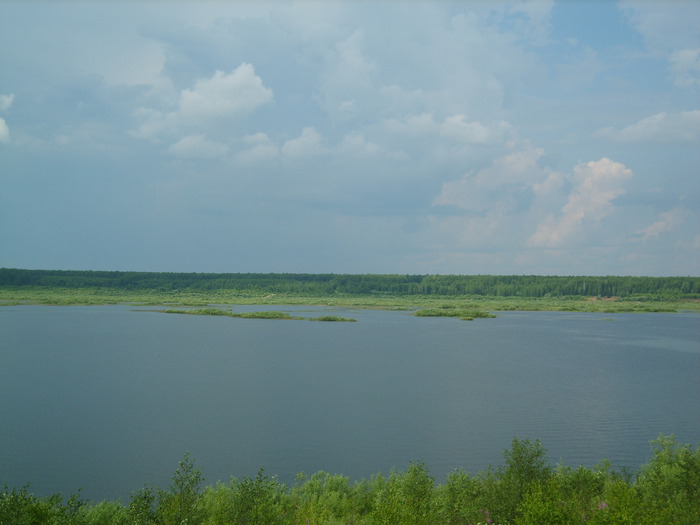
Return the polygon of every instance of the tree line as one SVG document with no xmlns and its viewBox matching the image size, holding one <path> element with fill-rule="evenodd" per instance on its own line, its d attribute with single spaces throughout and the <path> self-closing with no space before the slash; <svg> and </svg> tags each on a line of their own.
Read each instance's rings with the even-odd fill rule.
<svg viewBox="0 0 700 525">
<path fill-rule="evenodd" d="M 607 461 L 591 469 L 584 467 L 550 466 L 540 441 L 514 439 L 511 448 L 504 452 L 504 464 L 473 475 L 458 469 L 451 472 L 444 483 L 437 484 L 423 463 L 413 463 L 404 471 L 397 471 L 352 483 L 346 476 L 318 472 L 309 477 L 300 473 L 295 484 L 289 487 L 260 471 L 257 476 L 204 487 L 202 473 L 187 453 L 177 468 L 168 489 L 156 489 L 148 485 L 132 493 L 128 505 L 117 501 L 87 502 L 75 494 L 66 500 L 58 494 L 47 498 L 36 497 L 26 488 L 0 490 L 0 523 L 18 525 L 42 524 L 69 525 L 337 525 L 427 525 L 431 524 L 592 525 L 620 524 L 649 525 L 665 524 L 694 525 L 700 522 L 700 449 L 678 443 L 673 436 L 661 436 L 653 445 L 653 458 L 634 475 L 627 471 L 615 472 Z"/>
<path fill-rule="evenodd" d="M 669 298 L 700 298 L 700 277 L 587 276 L 495 275 L 413 275 L 391 274 L 315 274 L 281 273 L 190 273 L 62 270 L 36 270 L 0 268 L 0 286 L 9 287 L 96 288 L 118 289 L 132 291 L 233 291 L 245 293 L 269 293 L 317 296 L 336 294 L 366 295 L 370 294 L 407 295 L 521 297 L 562 297 L 566 296 L 619 297 L 651 296 Z"/>
</svg>

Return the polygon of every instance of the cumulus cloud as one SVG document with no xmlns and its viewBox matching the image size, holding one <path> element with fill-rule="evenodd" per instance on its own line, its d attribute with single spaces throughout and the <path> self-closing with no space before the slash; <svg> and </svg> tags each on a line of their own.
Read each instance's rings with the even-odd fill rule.
<svg viewBox="0 0 700 525">
<path fill-rule="evenodd" d="M 420 114 L 409 114 L 399 118 L 393 118 L 385 119 L 382 124 L 383 130 L 390 134 L 408 136 L 416 136 L 430 134 L 434 134 L 439 132 L 439 125 L 435 120 L 431 113 L 424 113 Z"/>
<path fill-rule="evenodd" d="M 302 130 L 301 135 L 295 139 L 291 139 L 285 142 L 281 150 L 284 155 L 291 157 L 305 157 L 314 156 L 327 152 L 326 148 L 322 144 L 322 139 L 315 127 L 307 127 Z"/>
<path fill-rule="evenodd" d="M 695 142 L 700 140 L 700 110 L 673 113 L 662 112 L 643 119 L 620 130 L 616 130 L 612 128 L 604 128 L 597 131 L 595 135 L 601 138 L 622 142 L 654 142 L 658 143 L 681 142 Z"/>
<path fill-rule="evenodd" d="M 528 237 L 542 213 L 542 208 L 552 209 L 553 196 L 561 196 L 562 176 L 543 164 L 544 150 L 526 142 L 512 145 L 506 154 L 496 158 L 486 168 L 465 173 L 459 179 L 443 183 L 439 193 L 432 201 L 433 208 L 426 227 L 425 242 L 433 244 L 450 259 L 463 259 L 467 264 L 473 254 L 490 252 L 494 261 L 500 256 L 513 262 L 511 255 L 505 252 L 519 249 L 522 240 Z"/>
<path fill-rule="evenodd" d="M 0 143 L 8 143 L 10 140 L 10 131 L 8 126 L 6 122 L 3 118 L 0 118 Z M 12 93 L 8 95 L 0 95 L 0 111 L 7 111 L 11 106 L 13 102 L 14 98 L 14 94 Z"/>
<path fill-rule="evenodd" d="M 169 147 L 168 152 L 179 158 L 186 159 L 209 159 L 221 157 L 227 155 L 229 151 L 228 147 L 222 144 L 206 139 L 204 135 L 191 135 L 183 138 Z"/>
<path fill-rule="evenodd" d="M 8 95 L 0 95 L 0 111 L 7 111 L 11 106 L 14 100 L 14 93 L 12 93 Z"/>
<path fill-rule="evenodd" d="M 365 156 L 369 156 L 376 155 L 380 150 L 378 145 L 366 139 L 362 133 L 353 133 L 352 134 L 346 135 L 339 146 L 339 150 L 347 154 Z"/>
<path fill-rule="evenodd" d="M 236 160 L 241 163 L 246 164 L 252 164 L 274 158 L 279 155 L 279 150 L 276 144 L 272 142 L 266 133 L 261 132 L 245 136 L 242 141 L 246 148 L 236 153 Z"/>
<path fill-rule="evenodd" d="M 551 13 L 554 6 L 554 0 L 520 0 L 511 4 L 507 12 L 511 15 L 524 15 L 526 19 L 515 24 L 517 30 L 521 37 L 529 39 L 535 44 L 543 44 L 547 41 L 551 25 Z"/>
<path fill-rule="evenodd" d="M 474 161 L 478 151 L 494 147 L 503 147 L 517 135 L 511 124 L 505 121 L 497 121 L 485 122 L 469 119 L 462 113 L 450 115 L 441 120 L 436 120 L 433 113 L 406 114 L 400 118 L 385 118 L 374 128 L 384 139 L 384 144 L 389 144 L 395 149 L 403 152 L 410 157 L 419 152 L 423 161 L 429 157 L 431 161 L 466 160 Z"/>
<path fill-rule="evenodd" d="M 662 234 L 673 230 L 684 222 L 684 209 L 681 207 L 675 207 L 672 210 L 659 214 L 659 219 L 645 228 L 637 232 L 641 237 L 642 242 L 657 238 Z"/>
<path fill-rule="evenodd" d="M 141 108 L 137 114 L 143 121 L 135 134 L 141 138 L 158 139 L 164 136 L 182 134 L 183 130 L 202 129 L 226 123 L 249 114 L 262 105 L 274 99 L 272 91 L 263 85 L 262 79 L 256 74 L 252 64 L 243 63 L 229 74 L 217 69 L 212 77 L 198 80 L 192 89 L 184 89 L 180 93 L 176 109 L 170 112 Z"/>
<path fill-rule="evenodd" d="M 10 131 L 8 126 L 3 118 L 0 118 L 0 143 L 6 143 L 10 141 Z"/>
<path fill-rule="evenodd" d="M 614 207 L 613 200 L 625 192 L 624 185 L 633 175 L 632 171 L 622 164 L 613 161 L 607 158 L 580 164 L 574 168 L 572 180 L 574 187 L 558 217 L 551 215 L 543 222 L 539 224 L 536 231 L 529 239 L 529 245 L 537 247 L 550 247 L 563 244 L 582 229 L 584 225 L 598 223 L 611 213 Z"/>
<path fill-rule="evenodd" d="M 476 173 L 467 173 L 457 180 L 443 183 L 440 194 L 433 200 L 433 205 L 453 206 L 463 210 L 474 212 L 482 212 L 494 207 L 495 203 L 505 211 L 520 207 L 526 204 L 525 200 L 529 200 L 533 187 L 547 177 L 548 171 L 539 166 L 538 162 L 544 153 L 542 149 L 526 144 L 523 149 L 509 153 L 503 157 L 494 160 L 492 165 Z"/>
<path fill-rule="evenodd" d="M 497 142 L 501 142 L 508 134 L 512 133 L 512 127 L 509 123 L 501 121 L 489 125 L 485 125 L 477 121 L 468 121 L 465 115 L 461 114 L 457 114 L 446 118 L 440 127 L 440 134 L 444 137 L 452 139 L 458 142 L 469 144 L 480 144 L 482 145 Z"/>
<path fill-rule="evenodd" d="M 134 34 L 122 34 L 119 28 L 123 24 L 115 24 L 107 29 L 115 40 L 100 39 L 98 44 L 92 48 L 87 50 L 73 51 L 80 57 L 81 65 L 85 70 L 99 74 L 107 83 L 116 85 L 121 84 L 132 86 L 143 85 L 152 85 L 158 83 L 166 60 L 162 44 L 148 40 Z M 117 29 L 112 31 L 113 26 Z"/>
<path fill-rule="evenodd" d="M 698 59 L 700 52 L 700 34 L 697 29 L 697 21 L 700 17 L 700 3 L 693 1 L 676 1 L 671 4 L 660 2 L 642 2 L 630 0 L 624 0 L 618 4 L 630 22 L 642 35 L 649 50 L 656 55 L 663 56 L 669 61 L 669 68 L 673 75 L 675 85 L 681 87 L 691 87 L 700 85 L 700 66 Z"/>
<path fill-rule="evenodd" d="M 697 29 L 697 21 L 700 16 L 700 6 L 695 0 L 678 0 L 674 2 L 671 8 L 663 2 L 641 2 L 637 0 L 620 0 L 619 7 L 632 25 L 640 32 L 649 48 L 656 50 L 665 51 L 682 47 L 689 42 L 697 42 L 700 38 Z"/>
<path fill-rule="evenodd" d="M 688 88 L 696 86 L 700 86 L 700 48 L 694 49 L 681 49 L 670 54 L 670 68 L 674 75 L 675 80 L 674 82 L 676 86 L 681 87 Z"/>
<path fill-rule="evenodd" d="M 251 112 L 255 109 L 273 98 L 272 91 L 264 86 L 261 78 L 257 76 L 251 64 L 244 63 L 229 74 L 217 70 L 211 78 L 197 81 L 193 89 L 186 89 L 182 91 L 179 104 L 179 111 L 185 119 L 197 121 L 233 117 Z"/>
<path fill-rule="evenodd" d="M 373 75 L 377 68 L 375 64 L 365 56 L 363 49 L 364 33 L 363 29 L 357 29 L 347 38 L 336 45 L 334 51 L 328 55 L 328 61 L 321 90 L 326 108 L 331 113 L 338 111 L 342 114 L 351 114 L 354 106 L 352 99 L 361 91 L 371 88 Z"/>
</svg>

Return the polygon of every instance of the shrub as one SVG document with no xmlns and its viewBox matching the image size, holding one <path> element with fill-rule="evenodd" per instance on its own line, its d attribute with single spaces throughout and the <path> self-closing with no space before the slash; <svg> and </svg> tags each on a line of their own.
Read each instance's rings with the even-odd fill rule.
<svg viewBox="0 0 700 525">
<path fill-rule="evenodd" d="M 374 523 L 386 525 L 404 523 L 416 525 L 432 523 L 435 517 L 433 501 L 434 479 L 430 477 L 424 463 L 412 463 L 405 473 L 392 472 L 385 485 L 377 495 L 373 516 Z"/>
<path fill-rule="evenodd" d="M 492 506 L 492 512 L 500 520 L 514 521 L 518 514 L 518 508 L 528 492 L 538 485 L 544 485 L 551 475 L 551 468 L 548 464 L 545 450 L 539 440 L 532 442 L 528 439 L 521 440 L 514 438 L 510 449 L 504 451 L 505 465 L 496 470 L 497 483 L 495 493 L 496 499 Z"/>
<path fill-rule="evenodd" d="M 167 491 L 158 491 L 157 520 L 164 525 L 180 525 L 184 523 L 188 525 L 196 525 L 203 522 L 203 511 L 200 500 L 200 486 L 203 480 L 200 469 L 195 466 L 187 452 L 173 476 L 173 483 Z"/>
</svg>

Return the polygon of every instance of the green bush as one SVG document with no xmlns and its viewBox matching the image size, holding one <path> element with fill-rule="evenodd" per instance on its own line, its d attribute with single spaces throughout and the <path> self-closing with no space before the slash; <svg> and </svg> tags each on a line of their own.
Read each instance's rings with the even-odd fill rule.
<svg viewBox="0 0 700 525">
<path fill-rule="evenodd" d="M 64 503 L 60 494 L 56 494 L 46 498 L 38 498 L 29 492 L 29 486 L 25 485 L 19 490 L 14 489 L 10 490 L 6 487 L 0 493 L 0 524 L 25 525 L 39 525 L 43 524 L 66 525 L 79 523 L 81 511 L 86 504 L 78 495 L 73 495 Z"/>
<path fill-rule="evenodd" d="M 223 525 L 227 524 L 248 525 L 272 525 L 284 523 L 285 510 L 284 505 L 284 486 L 278 483 L 277 479 L 266 476 L 262 468 L 254 479 L 245 477 L 240 481 L 233 478 L 228 486 L 219 483 L 205 492 L 203 497 L 208 516 L 207 525 Z"/>
<path fill-rule="evenodd" d="M 528 439 L 521 440 L 514 438 L 510 449 L 504 452 L 505 465 L 496 470 L 497 483 L 495 489 L 495 500 L 491 507 L 492 514 L 501 521 L 513 521 L 519 516 L 519 506 L 529 491 L 548 482 L 553 470 L 548 464 L 545 450 L 539 440 L 532 442 Z"/>
<path fill-rule="evenodd" d="M 694 525 L 700 524 L 700 449 L 692 450 L 690 446 L 678 444 L 674 436 L 661 436 L 652 443 L 653 457 L 651 461 L 642 467 L 635 486 L 644 506 L 665 523 L 679 523 Z"/>
<path fill-rule="evenodd" d="M 456 470 L 448 474 L 445 484 L 438 487 L 436 495 L 439 517 L 438 522 L 447 525 L 455 525 L 467 523 L 476 523 L 485 517 L 482 485 L 479 479 L 462 470 Z"/>
<path fill-rule="evenodd" d="M 591 469 L 583 467 L 549 466 L 541 442 L 515 439 L 504 453 L 504 465 L 472 475 L 461 470 L 451 471 L 443 485 L 436 484 L 423 463 L 411 463 L 405 471 L 392 471 L 388 477 L 379 474 L 352 484 L 347 477 L 320 471 L 309 477 L 300 474 L 290 489 L 260 470 L 255 478 L 232 479 L 228 484 L 218 483 L 201 491 L 202 475 L 187 453 L 179 464 L 168 490 L 156 490 L 147 485 L 132 494 L 128 506 L 115 502 L 86 503 L 76 494 L 65 501 L 59 494 L 42 499 L 30 493 L 28 487 L 0 491 L 0 525 L 170 525 L 264 525 L 420 525 L 424 524 L 557 525 L 655 525 L 659 524 L 696 525 L 700 522 L 700 451 L 677 443 L 673 436 L 661 436 L 652 445 L 653 457 L 635 477 L 625 472 L 614 472 L 607 461 Z"/>
<path fill-rule="evenodd" d="M 164 525 L 196 525 L 203 522 L 204 515 L 200 497 L 201 493 L 200 486 L 203 480 L 200 469 L 195 466 L 189 455 L 185 454 L 173 476 L 173 481 L 171 486 L 167 491 L 158 491 L 156 516 L 158 523 Z"/>
<path fill-rule="evenodd" d="M 389 478 L 377 494 L 373 515 L 374 523 L 384 525 L 389 525 L 399 523 L 410 523 L 416 525 L 433 523 L 437 514 L 433 505 L 434 479 L 430 477 L 424 463 L 412 463 L 406 472 L 402 473 L 392 472 Z"/>
</svg>

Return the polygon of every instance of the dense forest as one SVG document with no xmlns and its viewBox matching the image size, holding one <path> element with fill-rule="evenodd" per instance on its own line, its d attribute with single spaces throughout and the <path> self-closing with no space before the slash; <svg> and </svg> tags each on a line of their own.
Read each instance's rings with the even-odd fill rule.
<svg viewBox="0 0 700 525">
<path fill-rule="evenodd" d="M 33 270 L 0 268 L 0 287 L 100 288 L 133 291 L 230 291 L 256 293 L 293 294 L 319 296 L 337 294 L 365 295 L 369 294 L 458 296 L 525 297 L 562 297 L 566 296 L 617 297 L 653 296 L 668 298 L 700 298 L 700 277 L 574 276 L 498 275 L 408 275 L 386 274 L 303 274 L 281 273 L 176 273 L 150 272 Z"/>
<path fill-rule="evenodd" d="M 695 525 L 700 523 L 700 449 L 678 443 L 673 436 L 662 436 L 653 443 L 653 458 L 636 473 L 614 471 L 607 461 L 591 469 L 583 467 L 551 466 L 539 441 L 513 439 L 511 449 L 504 451 L 504 465 L 473 475 L 461 470 L 451 472 L 444 483 L 437 484 L 423 463 L 413 463 L 404 471 L 394 471 L 387 476 L 381 474 L 353 483 L 343 475 L 318 472 L 308 477 L 301 473 L 291 488 L 260 471 L 254 479 L 245 477 L 204 487 L 201 471 L 187 454 L 179 464 L 168 489 L 155 489 L 148 485 L 133 493 L 127 504 L 117 501 L 87 502 L 75 494 L 66 500 L 57 494 L 47 498 L 36 497 L 26 488 L 0 490 L 0 524 L 109 525 L 243 525 L 426 525 L 431 524 L 462 525 L 576 525 L 610 524 L 655 525 L 662 524 Z"/>
</svg>

